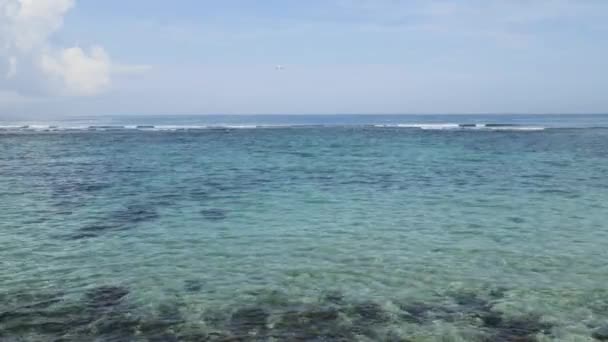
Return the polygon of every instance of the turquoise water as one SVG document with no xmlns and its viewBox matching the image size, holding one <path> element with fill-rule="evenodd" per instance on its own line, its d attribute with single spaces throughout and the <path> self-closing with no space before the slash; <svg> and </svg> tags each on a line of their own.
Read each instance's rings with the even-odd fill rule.
<svg viewBox="0 0 608 342">
<path fill-rule="evenodd" d="M 4 128 L 0 140 L 0 340 L 17 341 L 175 341 L 593 341 L 593 334 L 608 321 L 608 128 L 592 128 L 608 122 L 606 116 L 571 118 L 494 116 L 490 118 L 470 116 L 463 119 L 404 117 L 324 118 L 323 126 L 314 126 L 315 117 L 271 118 L 259 123 L 236 118 L 136 118 L 99 120 L 79 119 L 78 125 L 118 125 L 114 127 L 72 129 L 74 121 L 49 124 L 44 128 Z M 448 126 L 454 123 L 518 124 L 501 129 Z M 222 123 L 236 128 L 267 124 L 275 128 L 202 129 Z M 156 125 L 136 130 L 119 125 Z"/>
</svg>

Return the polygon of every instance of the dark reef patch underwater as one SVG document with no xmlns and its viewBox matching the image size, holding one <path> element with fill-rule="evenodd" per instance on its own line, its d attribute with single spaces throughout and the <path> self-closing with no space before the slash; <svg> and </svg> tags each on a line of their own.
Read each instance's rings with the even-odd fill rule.
<svg viewBox="0 0 608 342">
<path fill-rule="evenodd" d="M 29 294 L 25 293 L 3 294 L 0 309 L 0 340 L 9 342 L 28 341 L 182 341 L 190 342 L 209 341 L 427 341 L 434 336 L 421 336 L 406 327 L 439 324 L 443 322 L 459 322 L 463 324 L 462 339 L 473 341 L 519 341 L 540 341 L 541 336 L 550 337 L 555 324 L 545 321 L 542 316 L 530 313 L 514 316 L 508 316 L 494 307 L 501 298 L 493 293 L 453 293 L 451 297 L 431 303 L 397 301 L 398 305 L 385 305 L 372 301 L 346 301 L 339 292 L 331 292 L 314 302 L 297 302 L 278 291 L 260 291 L 254 302 L 241 307 L 209 308 L 200 313 L 199 317 L 187 319 L 183 313 L 183 301 L 176 298 L 152 307 L 139 307 L 130 302 L 130 290 L 122 286 L 100 286 L 88 290 L 76 300 L 67 299 L 62 293 Z M 594 333 L 594 338 L 601 339 L 601 328 Z"/>
<path fill-rule="evenodd" d="M 103 220 L 86 225 L 80 228 L 74 233 L 61 237 L 70 240 L 76 240 L 97 237 L 108 232 L 126 230 L 136 227 L 140 223 L 157 219 L 159 216 L 152 205 L 147 206 L 141 205 L 128 205 L 113 212 Z"/>
</svg>

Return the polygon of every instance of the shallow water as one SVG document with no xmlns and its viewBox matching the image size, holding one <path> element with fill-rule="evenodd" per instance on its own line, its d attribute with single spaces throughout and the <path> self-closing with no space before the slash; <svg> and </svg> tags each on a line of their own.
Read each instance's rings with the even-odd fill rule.
<svg viewBox="0 0 608 342">
<path fill-rule="evenodd" d="M 46 341 L 61 337 L 65 340 L 170 341 L 240 340 L 369 341 L 592 341 L 594 332 L 608 322 L 608 129 L 549 129 L 540 131 L 434 130 L 349 125 L 328 127 L 162 131 L 4 132 L 0 136 L 0 339 Z"/>
</svg>

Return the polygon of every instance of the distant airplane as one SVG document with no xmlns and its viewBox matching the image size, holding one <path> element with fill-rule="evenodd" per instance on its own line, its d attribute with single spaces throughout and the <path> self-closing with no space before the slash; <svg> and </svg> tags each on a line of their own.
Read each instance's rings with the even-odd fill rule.
<svg viewBox="0 0 608 342">
<path fill-rule="evenodd" d="M 275 70 L 284 70 L 284 67 L 281 65 L 276 65 L 275 68 Z"/>
</svg>

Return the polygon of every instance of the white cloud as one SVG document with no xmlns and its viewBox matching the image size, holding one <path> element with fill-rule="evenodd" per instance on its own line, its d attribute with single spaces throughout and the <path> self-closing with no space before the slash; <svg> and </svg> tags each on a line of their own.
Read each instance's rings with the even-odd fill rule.
<svg viewBox="0 0 608 342">
<path fill-rule="evenodd" d="M 0 77 L 0 90 L 15 91 L 26 94 L 30 91 L 34 93 L 44 92 L 54 94 L 80 96 L 95 95 L 110 87 L 113 63 L 104 49 L 98 45 L 86 50 L 79 47 L 62 47 L 53 45 L 50 40 L 51 36 L 62 28 L 65 14 L 75 5 L 75 0 L 0 0 L 0 61 L 5 60 L 5 71 L 6 79 L 3 83 Z"/>
<path fill-rule="evenodd" d="M 3 19 L 6 23 L 7 36 L 2 38 L 7 39 L 8 45 L 21 51 L 27 52 L 45 44 L 48 37 L 62 26 L 65 13 L 74 5 L 74 0 L 0 0 L 0 5 L 4 10 Z"/>
<path fill-rule="evenodd" d="M 64 49 L 55 53 L 45 53 L 41 57 L 39 66 L 43 73 L 51 77 L 54 81 L 58 81 L 63 84 L 67 93 L 73 95 L 93 95 L 105 89 L 110 83 L 110 60 L 104 49 L 100 47 L 93 47 L 88 53 L 78 47 Z"/>
</svg>

